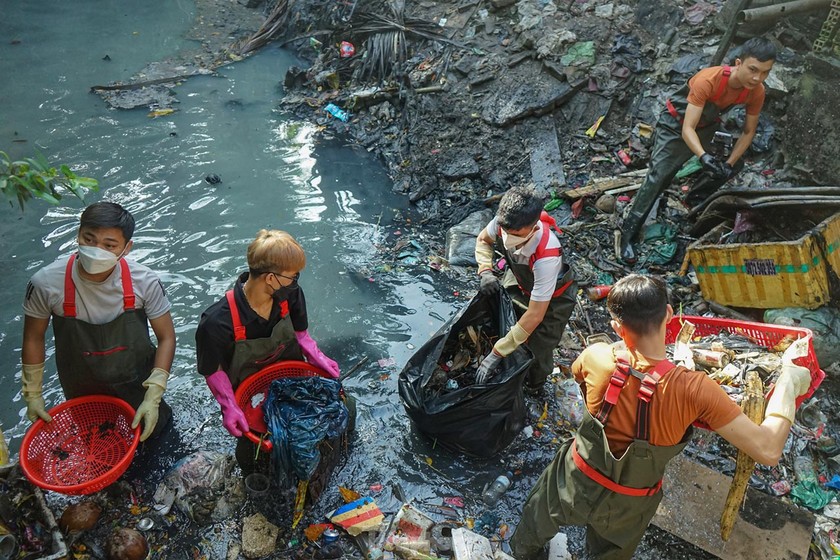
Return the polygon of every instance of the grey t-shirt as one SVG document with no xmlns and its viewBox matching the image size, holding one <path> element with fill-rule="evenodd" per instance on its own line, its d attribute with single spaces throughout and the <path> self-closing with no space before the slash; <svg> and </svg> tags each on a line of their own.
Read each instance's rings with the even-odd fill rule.
<svg viewBox="0 0 840 560">
<path fill-rule="evenodd" d="M 80 277 L 78 260 L 74 263 L 72 276 L 76 289 L 76 299 L 77 319 L 94 324 L 104 324 L 114 320 L 123 313 L 123 295 L 121 266 L 117 265 L 111 275 L 102 282 L 93 282 Z M 69 257 L 64 256 L 35 273 L 28 285 L 23 307 L 25 315 L 44 320 L 52 315 L 63 317 L 65 271 Z M 156 274 L 147 267 L 125 258 L 131 273 L 136 309 L 143 309 L 150 320 L 156 319 L 169 311 L 171 306 L 161 282 Z"/>
</svg>

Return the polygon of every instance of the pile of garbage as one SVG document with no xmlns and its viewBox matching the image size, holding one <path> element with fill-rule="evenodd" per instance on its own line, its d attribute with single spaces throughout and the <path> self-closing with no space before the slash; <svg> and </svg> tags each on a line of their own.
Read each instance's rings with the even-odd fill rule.
<svg viewBox="0 0 840 560">
<path fill-rule="evenodd" d="M 476 383 L 476 372 L 481 360 L 490 352 L 498 336 L 491 336 L 480 326 L 469 325 L 455 337 L 451 337 L 444 348 L 440 358 L 427 386 L 431 394 L 456 390 Z"/>
</svg>

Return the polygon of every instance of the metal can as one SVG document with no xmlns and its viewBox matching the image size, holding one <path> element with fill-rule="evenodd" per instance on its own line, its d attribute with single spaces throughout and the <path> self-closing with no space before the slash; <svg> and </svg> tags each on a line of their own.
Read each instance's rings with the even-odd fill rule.
<svg viewBox="0 0 840 560">
<path fill-rule="evenodd" d="M 324 543 L 329 544 L 337 541 L 339 537 L 339 532 L 333 528 L 329 528 L 324 531 L 322 535 Z"/>
<path fill-rule="evenodd" d="M 731 360 L 729 354 L 725 352 L 702 349 L 693 349 L 692 351 L 694 360 L 697 365 L 707 367 L 722 368 L 729 364 Z"/>
</svg>

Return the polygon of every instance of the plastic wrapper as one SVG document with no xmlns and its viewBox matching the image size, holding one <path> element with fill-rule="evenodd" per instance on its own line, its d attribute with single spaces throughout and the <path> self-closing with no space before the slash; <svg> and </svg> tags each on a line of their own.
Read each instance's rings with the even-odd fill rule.
<svg viewBox="0 0 840 560">
<path fill-rule="evenodd" d="M 173 503 L 192 520 L 200 524 L 208 524 L 225 518 L 242 503 L 244 496 L 239 479 L 230 476 L 235 461 L 232 456 L 212 451 L 200 451 L 179 460 L 166 475 L 155 491 L 156 510 L 166 514 Z"/>
<path fill-rule="evenodd" d="M 310 480 L 322 458 L 318 446 L 322 440 L 340 437 L 348 427 L 349 413 L 340 396 L 341 384 L 336 380 L 321 378 L 284 378 L 273 381 L 269 389 L 264 408 L 265 417 L 273 446 L 272 461 L 278 484 L 282 487 L 287 487 L 298 480 Z"/>
</svg>

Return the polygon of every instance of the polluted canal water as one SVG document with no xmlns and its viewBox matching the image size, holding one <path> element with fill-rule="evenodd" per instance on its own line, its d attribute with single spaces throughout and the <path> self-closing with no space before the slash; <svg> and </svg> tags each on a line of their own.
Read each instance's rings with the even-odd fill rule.
<svg viewBox="0 0 840 560">
<path fill-rule="evenodd" d="M 141 446 L 136 462 L 122 478 L 147 501 L 165 471 L 181 458 L 197 451 L 232 452 L 236 441 L 222 428 L 219 408 L 195 368 L 195 330 L 201 312 L 224 294 L 244 266 L 246 246 L 260 228 L 286 229 L 301 242 L 309 258 L 300 280 L 307 297 L 311 335 L 345 372 L 367 358 L 344 385 L 359 403 L 356 429 L 347 459 L 337 467 L 327 488 L 298 527 L 323 522 L 325 514 L 342 504 L 339 485 L 375 499 L 382 512 L 395 513 L 405 499 L 437 521 L 474 519 L 476 531 L 508 540 L 527 494 L 564 435 L 555 425 L 556 404 L 549 402 L 550 415 L 544 426 L 531 414 L 531 426 L 495 457 L 481 460 L 450 454 L 414 431 L 398 397 L 397 375 L 414 351 L 466 303 L 477 285 L 471 270 L 465 276 L 434 270 L 421 257 L 416 264 L 397 264 L 388 250 L 407 238 L 425 248 L 443 246 L 445 231 L 419 233 L 408 224 L 418 222 L 405 197 L 397 196 L 381 163 L 365 152 L 319 133 L 318 127 L 278 112 L 285 69 L 299 62 L 287 52 L 270 45 L 248 59 L 218 69 L 217 74 L 192 78 L 177 87 L 175 112 L 154 119 L 147 108 L 114 111 L 88 89 L 93 85 L 129 79 L 145 66 L 190 45 L 183 37 L 197 15 L 194 3 L 186 1 L 68 3 L 51 0 L 35 3 L 0 0 L 0 75 L 15 78 L 0 80 L 0 148 L 14 159 L 42 153 L 54 164 L 69 164 L 78 174 L 99 179 L 101 191 L 89 194 L 86 201 L 111 200 L 126 206 L 138 220 L 131 257 L 158 272 L 170 298 L 178 343 L 166 398 L 174 410 L 174 436 L 162 447 Z M 21 307 L 29 278 L 40 268 L 73 251 L 83 202 L 68 196 L 55 208 L 34 200 L 23 211 L 7 204 L 0 209 L 0 244 L 5 275 L 0 306 L 0 418 L 14 456 L 29 425 L 20 392 Z M 188 524 L 169 531 L 170 542 L 154 558 L 224 558 L 230 540 L 237 538 L 241 511 L 232 519 L 201 528 Z M 49 407 L 64 401 L 55 374 L 52 331 L 48 331 L 45 397 Z M 165 520 L 146 509 L 136 516 L 152 542 L 165 530 Z M 694 550 L 646 551 L 645 542 L 639 552 L 643 558 L 706 558 Z M 511 482 L 490 507 L 482 499 L 482 490 L 498 479 Z M 296 547 L 287 530 L 272 557 L 291 558 Z M 582 530 L 568 528 L 570 548 L 582 549 Z M 48 501 L 58 514 L 68 500 L 48 491 Z M 342 536 L 343 557 L 358 558 L 360 553 Z M 529 410 L 543 411 L 543 403 L 529 399 Z"/>
<path fill-rule="evenodd" d="M 41 152 L 54 164 L 66 163 L 80 174 L 100 180 L 100 192 L 88 194 L 86 201 L 111 200 L 126 206 L 138 220 L 131 257 L 158 272 L 170 298 L 178 343 L 166 398 L 174 410 L 175 443 L 165 448 L 139 450 L 147 465 L 134 465 L 125 476 L 134 484 L 153 486 L 176 460 L 199 449 L 232 452 L 235 441 L 222 428 L 218 407 L 195 367 L 194 333 L 201 311 L 222 296 L 245 264 L 245 248 L 260 227 L 289 230 L 304 246 L 309 260 L 300 280 L 308 301 L 311 335 L 345 371 L 365 357 L 369 360 L 344 384 L 360 403 L 357 426 L 349 457 L 303 523 L 323 521 L 323 514 L 340 504 L 339 484 L 375 498 L 385 512 L 399 509 L 398 487 L 417 505 L 444 506 L 443 497 L 462 497 L 466 504 L 457 515 L 478 517 L 487 510 L 479 498 L 485 483 L 527 461 L 520 442 L 495 459 L 476 461 L 443 453 L 412 430 L 397 394 L 397 374 L 407 360 L 467 299 L 469 287 L 424 264 L 386 268 L 382 248 L 411 233 L 397 229 L 410 215 L 406 198 L 394 195 L 386 171 L 367 152 L 317 137 L 314 125 L 290 119 L 277 110 L 285 69 L 297 61 L 288 53 L 270 46 L 248 59 L 219 69 L 217 75 L 196 77 L 178 86 L 175 113 L 151 119 L 147 109 L 113 110 L 89 90 L 91 85 L 127 79 L 149 62 L 169 55 L 185 45 L 182 37 L 195 13 L 189 2 L 71 4 L 51 1 L 35 4 L 4 2 L 0 36 L 0 74 L 16 78 L 0 82 L 3 117 L 0 121 L 0 147 L 15 159 Z M 29 278 L 42 267 L 75 250 L 78 217 L 85 204 L 69 195 L 55 208 L 34 200 L 22 210 L 4 204 L 0 224 L 5 283 L 0 298 L 0 377 L 0 420 L 14 455 L 29 424 L 20 392 L 21 307 Z M 493 511 L 497 524 L 515 527 L 515 516 L 531 484 L 515 483 Z M 51 329 L 48 333 L 45 396 L 48 408 L 64 401 L 55 374 Z M 205 555 L 218 558 L 223 545 L 209 528 L 204 536 Z M 539 473 L 536 466 L 529 469 L 530 481 Z M 48 493 L 53 504 L 61 497 Z"/>
</svg>

